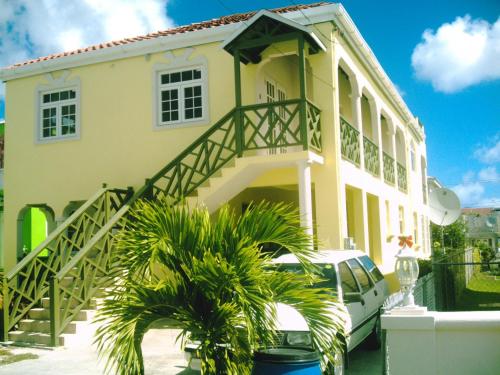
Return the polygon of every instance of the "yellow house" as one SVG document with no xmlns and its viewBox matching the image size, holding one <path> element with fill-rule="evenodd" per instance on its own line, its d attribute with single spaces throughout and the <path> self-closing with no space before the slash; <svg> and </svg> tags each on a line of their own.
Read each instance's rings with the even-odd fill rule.
<svg viewBox="0 0 500 375">
<path fill-rule="evenodd" d="M 71 321 L 78 318 L 99 287 L 99 277 L 107 269 L 114 234 L 125 221 L 130 203 L 139 198 L 164 196 L 185 197 L 192 203 L 203 203 L 213 212 L 225 202 L 242 211 L 249 202 L 262 199 L 291 202 L 300 209 L 303 227 L 317 235 L 316 247 L 338 249 L 356 247 L 369 254 L 396 288 L 392 275 L 399 234 L 413 234 L 420 256 L 430 255 L 427 207 L 425 134 L 421 123 L 412 115 L 341 4 L 320 3 L 240 14 L 45 57 L 7 67 L 0 72 L 0 78 L 6 82 L 6 137 L 9 141 L 6 149 L 4 247 L 4 303 L 12 307 L 3 310 L 4 337 L 34 311 L 50 320 L 46 342 L 57 346 Z M 47 217 L 47 239 L 18 263 L 24 215 L 32 206 L 41 209 Z"/>
</svg>

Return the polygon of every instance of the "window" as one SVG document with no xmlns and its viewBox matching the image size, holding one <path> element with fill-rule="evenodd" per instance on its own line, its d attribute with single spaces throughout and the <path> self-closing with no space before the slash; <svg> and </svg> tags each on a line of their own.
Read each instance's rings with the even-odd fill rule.
<svg viewBox="0 0 500 375">
<path fill-rule="evenodd" d="M 370 290 L 373 286 L 373 284 L 365 270 L 361 267 L 361 265 L 357 260 L 353 259 L 350 259 L 347 261 L 351 269 L 359 283 L 362 289 L 362 293 L 365 293 Z"/>
<path fill-rule="evenodd" d="M 204 118 L 206 109 L 204 102 L 205 89 L 203 83 L 203 74 L 201 68 L 192 68 L 173 72 L 160 72 L 158 77 L 159 81 L 159 124 L 162 125 L 174 124 L 184 122 L 192 122 L 200 120 Z"/>
<path fill-rule="evenodd" d="M 399 226 L 400 234 L 403 235 L 405 231 L 404 211 L 404 208 L 401 206 L 399 206 Z"/>
<path fill-rule="evenodd" d="M 332 264 L 316 264 L 322 272 L 316 275 L 322 280 L 313 284 L 313 288 L 321 288 L 330 289 L 332 295 L 337 295 L 337 277 L 335 269 Z M 290 264 L 280 264 L 278 270 L 282 272 L 287 272 L 302 275 L 304 274 L 304 270 L 302 266 L 303 265 L 290 263 Z"/>
<path fill-rule="evenodd" d="M 414 213 L 413 216 L 413 239 L 414 243 L 418 243 L 419 242 L 418 229 L 418 217 L 417 213 Z"/>
<path fill-rule="evenodd" d="M 58 89 L 58 91 L 44 91 L 40 92 L 40 118 L 39 139 L 43 140 L 75 137 L 78 133 L 78 118 L 77 114 L 78 98 L 77 88 Z"/>
<path fill-rule="evenodd" d="M 359 292 L 359 288 L 353 275 L 351 271 L 345 262 L 341 262 L 339 265 L 339 272 L 341 280 L 341 285 L 343 293 L 355 293 Z"/>
<path fill-rule="evenodd" d="M 411 170 L 415 172 L 416 170 L 416 154 L 415 147 L 412 142 L 412 144 L 410 148 L 410 158 Z"/>
<path fill-rule="evenodd" d="M 372 276 L 375 281 L 378 282 L 384 279 L 383 275 L 373 262 L 368 256 L 363 256 L 359 258 L 359 259 L 363 265 L 368 271 Z"/>
</svg>

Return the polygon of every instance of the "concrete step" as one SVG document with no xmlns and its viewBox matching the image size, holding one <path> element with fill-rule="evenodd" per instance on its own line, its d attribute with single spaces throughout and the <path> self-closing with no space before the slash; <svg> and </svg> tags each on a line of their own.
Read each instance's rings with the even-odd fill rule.
<svg viewBox="0 0 500 375">
<path fill-rule="evenodd" d="M 51 346 L 51 341 L 50 334 L 44 333 L 31 332 L 19 331 L 10 331 L 9 334 L 9 339 L 15 343 L 19 343 L 44 346 Z M 65 340 L 61 337 L 59 339 L 59 345 L 63 345 Z"/>
<path fill-rule="evenodd" d="M 96 309 L 97 307 L 97 302 L 95 298 L 92 298 L 90 302 L 86 304 L 85 308 L 88 309 Z M 48 309 L 50 308 L 50 298 L 46 297 L 45 297 L 43 298 L 42 299 L 42 307 Z M 71 307 L 74 307 L 78 305 L 79 301 L 75 299 L 74 299 L 72 300 L 71 301 Z M 68 302 L 68 298 L 67 300 L 66 298 L 59 302 L 61 306 L 66 306 Z"/>
<path fill-rule="evenodd" d="M 43 333 L 50 334 L 50 320 L 24 319 L 19 322 L 19 331 L 22 331 L 34 333 Z M 63 333 L 71 334 L 75 334 L 86 330 L 88 326 L 92 322 L 88 321 L 71 321 L 65 329 Z"/>
<path fill-rule="evenodd" d="M 38 320 L 50 320 L 50 309 L 46 308 L 33 308 L 28 312 L 29 319 Z M 79 321 L 83 321 L 92 319 L 95 314 L 96 310 L 80 310 L 75 316 L 74 320 Z M 61 308 L 61 314 L 63 311 Z"/>
</svg>

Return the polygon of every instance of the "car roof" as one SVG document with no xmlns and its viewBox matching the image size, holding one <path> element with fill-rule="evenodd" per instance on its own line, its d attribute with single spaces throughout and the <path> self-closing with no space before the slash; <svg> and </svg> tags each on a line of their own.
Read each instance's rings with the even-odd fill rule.
<svg viewBox="0 0 500 375">
<path fill-rule="evenodd" d="M 316 253 L 313 258 L 308 259 L 313 263 L 330 263 L 337 264 L 348 259 L 359 257 L 367 254 L 359 250 L 338 250 L 330 249 L 328 250 L 321 250 Z M 299 262 L 296 256 L 292 254 L 285 254 L 273 260 L 273 263 L 289 263 L 291 264 Z"/>
</svg>

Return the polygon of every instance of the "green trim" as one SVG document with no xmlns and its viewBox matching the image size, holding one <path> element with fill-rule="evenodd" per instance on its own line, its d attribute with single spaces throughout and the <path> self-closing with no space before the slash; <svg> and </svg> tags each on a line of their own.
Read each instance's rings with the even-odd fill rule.
<svg viewBox="0 0 500 375">
<path fill-rule="evenodd" d="M 306 70 L 304 48 L 304 38 L 302 34 L 298 38 L 299 67 L 299 96 L 301 100 L 300 105 L 300 130 L 302 139 L 307 139 L 307 124 L 306 101 Z M 307 150 L 309 146 L 307 142 L 303 144 L 303 149 Z"/>
<path fill-rule="evenodd" d="M 406 193 L 407 191 L 407 173 L 406 169 L 403 165 L 398 162 L 397 163 L 397 172 L 398 186 L 399 190 Z"/>
<path fill-rule="evenodd" d="M 378 177 L 380 174 L 379 147 L 375 143 L 365 136 L 363 137 L 364 155 L 364 161 L 365 169 L 373 175 Z"/>
<path fill-rule="evenodd" d="M 341 137 L 341 153 L 342 157 L 350 161 L 357 166 L 361 165 L 360 164 L 360 148 L 359 131 L 350 124 L 340 115 Z"/>
<path fill-rule="evenodd" d="M 155 199 L 169 195 L 175 202 L 192 193 L 215 173 L 239 155 L 238 143 L 242 153 L 249 150 L 296 146 L 321 150 L 320 110 L 310 102 L 300 99 L 245 106 L 241 106 L 241 97 L 237 98 L 238 105 L 150 179 L 133 196 L 131 189 L 125 190 L 102 188 L 54 231 L 7 275 L 3 284 L 4 291 L 3 340 L 7 339 L 8 332 L 35 306 L 47 295 L 51 298 L 51 345 L 59 346 L 59 336 L 81 310 L 108 280 L 107 276 L 112 266 L 112 251 L 116 232 L 127 224 L 129 207 L 140 198 Z M 281 131 L 278 137 L 273 137 L 273 131 L 277 126 Z M 60 282 L 69 277 L 73 279 L 70 285 Z M 42 251 L 48 252 L 46 257 L 39 257 Z M 240 131 L 236 130 L 239 121 Z"/>
<path fill-rule="evenodd" d="M 384 181 L 389 184 L 394 185 L 395 183 L 395 172 L 394 161 L 395 161 L 391 156 L 384 152 L 383 153 L 383 163 Z"/>
<path fill-rule="evenodd" d="M 247 40 L 237 43 L 237 49 L 234 50 L 233 49 L 233 53 L 238 49 L 251 49 L 257 47 L 266 47 L 274 43 L 277 43 L 297 39 L 301 36 L 303 40 L 303 34 L 296 32 L 287 33 L 278 35 L 268 36 L 263 36 L 257 39 Z"/>
</svg>

